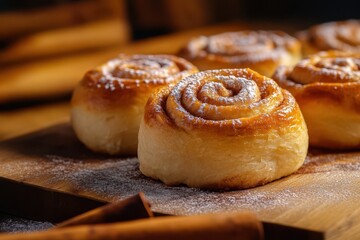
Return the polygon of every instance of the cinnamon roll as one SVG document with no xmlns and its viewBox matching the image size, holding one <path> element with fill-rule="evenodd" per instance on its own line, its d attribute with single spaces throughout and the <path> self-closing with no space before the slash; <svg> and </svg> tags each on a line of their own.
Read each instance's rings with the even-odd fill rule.
<svg viewBox="0 0 360 240">
<path fill-rule="evenodd" d="M 179 55 L 189 60 L 201 70 L 228 68 L 237 68 L 248 67 L 262 74 L 271 77 L 278 65 L 294 65 L 301 57 L 301 46 L 299 41 L 283 32 L 275 31 L 242 31 L 240 32 L 228 32 L 211 36 L 201 36 L 193 39 L 180 51 Z"/>
<path fill-rule="evenodd" d="M 272 77 L 278 82 L 280 86 L 289 90 L 295 97 L 301 109 L 307 124 L 309 130 L 310 144 L 317 147 L 342 149 L 349 148 L 360 148 L 360 53 L 350 53 L 333 51 L 319 53 L 301 61 L 294 68 L 286 67 L 280 67 Z"/>
<path fill-rule="evenodd" d="M 297 170 L 302 164 L 306 156 L 308 144 L 307 129 L 298 105 L 290 93 L 282 89 L 272 80 L 249 69 L 223 69 L 200 72 L 183 79 L 173 88 L 163 88 L 153 93 L 146 104 L 144 117 L 140 125 L 138 155 L 141 171 L 144 175 L 160 180 L 169 185 L 185 184 L 191 187 L 222 190 L 250 188 L 261 185 L 290 174 Z"/>
<path fill-rule="evenodd" d="M 300 32 L 297 35 L 303 46 L 303 51 L 305 56 L 316 53 L 320 51 L 333 50 L 337 50 L 353 52 L 360 52 L 360 20 L 348 20 L 346 21 L 332 22 L 316 25 L 312 27 L 308 30 Z"/>
<path fill-rule="evenodd" d="M 141 117 L 144 111 L 143 108 L 149 96 L 153 90 L 159 87 L 174 83 L 191 74 L 197 72 L 197 68 L 187 61 L 176 56 L 164 55 L 125 55 L 123 54 L 99 67 L 86 73 L 82 80 L 74 91 L 72 99 L 71 118 L 73 127 L 77 136 L 87 147 L 96 152 L 101 152 L 111 154 L 136 154 L 138 131 Z"/>
</svg>

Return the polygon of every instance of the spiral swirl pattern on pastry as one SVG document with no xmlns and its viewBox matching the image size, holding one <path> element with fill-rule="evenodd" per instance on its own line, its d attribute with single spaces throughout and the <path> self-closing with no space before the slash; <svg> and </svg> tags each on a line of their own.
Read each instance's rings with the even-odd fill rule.
<svg viewBox="0 0 360 240">
<path fill-rule="evenodd" d="M 306 55 L 315 53 L 319 51 L 330 50 L 339 50 L 353 52 L 360 52 L 360 20 L 346 20 L 348 21 L 333 22 L 325 23 L 313 26 L 309 30 L 298 33 L 298 37 L 304 45 L 304 50 Z"/>
<path fill-rule="evenodd" d="M 280 67 L 276 72 L 273 77 L 282 87 L 288 89 L 296 98 L 302 110 L 309 129 L 310 142 L 313 146 L 329 148 L 360 148 L 360 53 L 354 53 L 334 51 L 328 52 L 321 52 L 299 62 L 294 68 L 284 67 Z"/>
<path fill-rule="evenodd" d="M 169 55 L 127 55 L 123 54 L 97 68 L 85 74 L 84 78 L 77 87 L 74 92 L 72 100 L 72 121 L 75 132 L 81 141 L 88 147 L 97 152 L 103 152 L 111 154 L 128 154 L 132 155 L 136 154 L 137 148 L 137 135 L 141 117 L 143 113 L 143 108 L 151 92 L 159 87 L 174 84 L 190 74 L 197 72 L 197 68 L 187 61 L 178 57 Z"/>
<path fill-rule="evenodd" d="M 307 147 L 307 132 L 300 110 L 291 94 L 279 88 L 275 82 L 249 69 L 224 69 L 205 71 L 192 75 L 184 79 L 171 89 L 167 88 L 157 91 L 150 97 L 145 109 L 144 119 L 141 124 L 139 135 L 139 147 L 138 151 L 141 171 L 146 175 L 161 180 L 170 185 L 183 183 L 193 187 L 220 189 L 235 189 L 251 187 L 263 184 L 291 173 L 300 167 L 305 158 Z M 289 147 L 283 148 L 285 141 Z"/>
<path fill-rule="evenodd" d="M 187 46 L 180 51 L 180 55 L 192 62 L 202 70 L 211 69 L 249 67 L 267 76 L 271 76 L 277 66 L 281 64 L 288 65 L 292 65 L 300 59 L 300 44 L 297 40 L 282 32 L 260 31 L 244 31 L 240 32 L 229 32 L 207 37 L 203 36 L 195 38 L 188 43 Z"/>
<path fill-rule="evenodd" d="M 239 71 L 239 70 L 220 70 L 216 71 L 203 72 L 190 77 L 176 86 L 170 94 L 167 100 L 166 107 L 166 111 L 170 118 L 174 120 L 177 125 L 186 128 L 191 124 L 190 131 L 194 124 L 200 127 L 210 126 L 216 128 L 220 126 L 232 129 L 239 125 L 244 126 L 249 118 L 258 118 L 268 124 L 273 120 L 272 117 L 281 117 L 290 112 L 289 106 L 295 107 L 294 103 L 288 103 L 293 98 L 287 98 L 284 103 L 284 96 L 281 90 L 273 81 L 248 70 Z M 265 126 L 258 126 L 260 128 Z"/>
<path fill-rule="evenodd" d="M 104 87 L 105 89 L 114 90 L 118 88 L 123 89 L 137 88 L 141 85 L 163 85 L 178 81 L 189 74 L 189 72 L 193 72 L 194 66 L 185 60 L 174 56 L 166 55 L 128 55 L 122 54 L 118 57 L 108 62 L 97 69 L 88 73 L 84 78 L 88 77 L 89 84 L 99 88 Z"/>
</svg>

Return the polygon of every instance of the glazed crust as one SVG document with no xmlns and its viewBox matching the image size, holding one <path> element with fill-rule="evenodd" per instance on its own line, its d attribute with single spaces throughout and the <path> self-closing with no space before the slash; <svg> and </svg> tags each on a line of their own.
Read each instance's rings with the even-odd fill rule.
<svg viewBox="0 0 360 240">
<path fill-rule="evenodd" d="M 299 104 L 308 126 L 310 139 L 310 145 L 318 147 L 343 149 L 360 147 L 360 53 L 350 53 L 333 51 L 322 52 L 298 63 L 294 68 L 288 67 L 279 67 L 273 77 L 278 83 L 282 87 L 289 90 L 294 96 Z"/>
<path fill-rule="evenodd" d="M 249 69 L 223 69 L 205 71 L 190 76 L 184 79 L 172 88 L 163 88 L 153 93 L 146 104 L 144 118 L 140 126 L 138 155 L 140 163 L 140 169 L 145 175 L 162 181 L 170 185 L 185 184 L 191 187 L 196 187 L 222 190 L 247 188 L 261 185 L 290 174 L 298 169 L 302 164 L 307 153 L 308 139 L 306 126 L 298 106 L 290 93 L 280 88 L 274 81 L 259 74 Z"/>
<path fill-rule="evenodd" d="M 360 52 L 360 20 L 348 20 L 346 21 L 332 22 L 320 24 L 314 26 L 307 30 L 300 32 L 296 34 L 298 39 L 300 40 L 303 47 L 303 52 L 305 56 L 311 55 L 316 53 L 320 51 L 335 50 L 347 51 L 352 52 Z"/>
<path fill-rule="evenodd" d="M 136 154 L 137 148 L 137 135 L 141 117 L 143 113 L 143 108 L 148 98 L 152 91 L 162 86 L 174 84 L 190 74 L 197 72 L 197 68 L 187 61 L 179 57 L 167 55 L 122 55 L 86 73 L 84 77 L 74 91 L 72 99 L 72 111 L 71 109 L 73 127 L 79 139 L 88 147 L 94 151 L 112 154 L 125 154 L 132 155 Z"/>
<path fill-rule="evenodd" d="M 301 47 L 299 42 L 294 38 L 282 32 L 276 31 L 243 31 L 241 32 L 229 32 L 211 36 L 201 36 L 193 39 L 180 51 L 179 55 L 189 60 L 201 70 L 232 68 L 250 68 L 266 76 L 271 76 L 278 65 L 294 65 L 301 57 Z"/>
</svg>

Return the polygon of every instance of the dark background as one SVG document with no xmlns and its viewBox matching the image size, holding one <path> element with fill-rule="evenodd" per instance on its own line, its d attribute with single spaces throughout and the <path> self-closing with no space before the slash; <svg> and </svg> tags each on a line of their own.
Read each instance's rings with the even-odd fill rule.
<svg viewBox="0 0 360 240">
<path fill-rule="evenodd" d="M 124 0 L 127 14 L 131 27 L 133 39 L 139 39 L 156 35 L 217 23 L 237 20 L 250 21 L 285 21 L 301 23 L 307 25 L 323 22 L 348 19 L 353 18 L 360 18 L 360 0 L 319 0 L 321 1 L 309 0 L 296 1 L 290 0 L 274 0 L 270 1 L 262 0 Z M 0 13 L 10 11 L 35 9 L 71 2 L 79 2 L 82 0 L 0 0 Z"/>
<path fill-rule="evenodd" d="M 242 21 L 269 22 L 288 22 L 297 24 L 306 27 L 319 23 L 349 19 L 356 19 L 360 18 L 360 0 L 322 0 L 318 1 L 314 0 L 270 0 L 195 0 L 186 1 L 168 0 L 157 0 L 153 1 L 141 0 L 127 0 L 128 10 L 135 38 L 140 38 L 150 36 L 154 33 L 154 28 L 150 29 L 143 23 L 150 20 L 140 21 L 146 17 L 143 12 L 149 13 L 149 18 L 159 18 L 159 22 L 164 22 L 164 26 L 160 27 L 161 23 L 156 27 L 158 33 L 168 32 L 183 28 L 178 24 L 170 22 L 166 24 L 167 20 L 174 18 L 163 6 L 167 5 L 171 2 L 181 4 L 194 5 L 186 7 L 180 6 L 179 12 L 184 9 L 188 11 L 184 13 L 183 17 L 189 19 L 189 24 L 183 24 L 190 28 L 204 25 L 238 20 Z M 151 2 L 150 7 L 142 11 L 142 5 L 146 2 Z M 195 17 L 195 21 L 202 10 L 203 22 L 200 20 L 191 22 Z M 173 13 L 173 15 L 178 15 L 177 18 L 181 18 L 181 13 Z"/>
</svg>

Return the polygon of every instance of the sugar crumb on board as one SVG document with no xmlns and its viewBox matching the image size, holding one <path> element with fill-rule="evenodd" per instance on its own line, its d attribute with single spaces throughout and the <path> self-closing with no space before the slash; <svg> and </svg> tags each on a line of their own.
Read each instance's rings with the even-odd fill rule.
<svg viewBox="0 0 360 240">
<path fill-rule="evenodd" d="M 325 166 L 325 175 L 323 171 L 315 183 L 310 182 L 303 186 L 285 185 L 281 183 L 288 180 L 286 178 L 264 186 L 240 191 L 222 192 L 205 191 L 184 186 L 167 186 L 162 183 L 143 176 L 139 170 L 139 164 L 137 158 L 119 159 L 110 159 L 99 161 L 91 161 L 71 159 L 53 155 L 47 155 L 41 162 L 26 163 L 27 171 L 23 171 L 24 177 L 32 178 L 40 174 L 47 173 L 48 183 L 55 183 L 68 182 L 75 191 L 90 192 L 104 199 L 112 201 L 122 199 L 137 193 L 142 190 L 150 200 L 155 211 L 173 214 L 198 214 L 207 212 L 228 211 L 243 209 L 264 212 L 276 209 L 280 210 L 301 204 L 307 198 L 312 199 L 308 207 L 315 206 L 325 201 L 334 204 L 346 200 L 352 194 L 360 195 L 360 191 L 351 192 L 342 186 L 349 183 L 349 175 L 360 177 L 360 171 L 343 171 L 339 168 Z M 276 192 L 270 185 L 277 184 Z M 360 163 L 356 162 L 351 164 L 358 166 Z M 21 169 L 25 166 L 17 166 Z"/>
<path fill-rule="evenodd" d="M 8 215 L 4 214 L 0 214 L 0 233 L 3 232 L 15 233 L 20 232 L 28 232 L 44 230 L 48 229 L 54 226 L 52 223 L 48 222 L 44 222 L 31 220 Z"/>
</svg>

